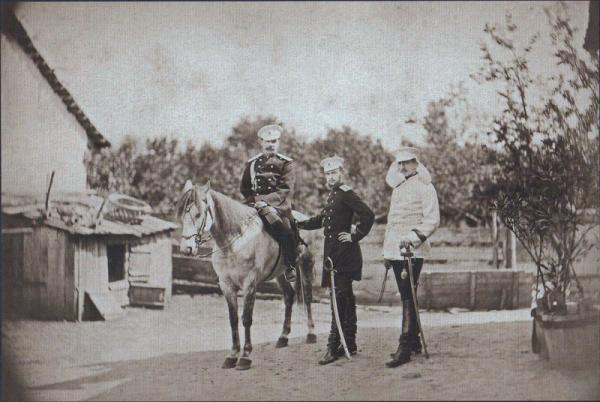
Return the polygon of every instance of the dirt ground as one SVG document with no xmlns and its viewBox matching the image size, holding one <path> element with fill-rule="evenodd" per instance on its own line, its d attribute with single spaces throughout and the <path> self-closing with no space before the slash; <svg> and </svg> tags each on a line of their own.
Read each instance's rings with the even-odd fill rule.
<svg viewBox="0 0 600 402">
<path fill-rule="evenodd" d="M 400 307 L 359 307 L 359 353 L 350 362 L 343 359 L 327 366 L 318 366 L 317 361 L 324 352 L 329 322 L 329 305 L 322 303 L 313 304 L 318 344 L 304 344 L 306 329 L 302 307 L 296 305 L 289 348 L 275 349 L 274 345 L 281 329 L 283 306 L 279 300 L 257 300 L 253 330 L 253 367 L 248 371 L 224 370 L 220 367 L 230 345 L 229 326 L 225 301 L 218 295 L 189 296 L 176 295 L 166 310 L 128 308 L 125 317 L 109 322 L 46 322 L 27 320 L 3 322 L 2 331 L 3 364 L 12 368 L 6 374 L 21 381 L 21 394 L 13 387 L 17 399 L 38 400 L 398 400 L 513 399 L 600 399 L 600 373 L 595 370 L 577 370 L 555 369 L 532 353 L 530 345 L 531 323 L 528 310 L 484 312 L 421 312 L 431 358 L 417 357 L 413 363 L 394 369 L 384 367 L 389 353 L 395 350 L 399 333 Z"/>
</svg>

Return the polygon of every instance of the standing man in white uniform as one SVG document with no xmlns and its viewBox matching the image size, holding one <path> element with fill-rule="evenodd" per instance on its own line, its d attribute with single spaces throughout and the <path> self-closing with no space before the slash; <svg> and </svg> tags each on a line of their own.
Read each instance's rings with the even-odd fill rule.
<svg viewBox="0 0 600 402">
<path fill-rule="evenodd" d="M 435 189 L 431 182 L 431 176 L 425 167 L 418 162 L 417 155 L 417 149 L 413 147 L 402 147 L 396 152 L 395 159 L 388 171 L 386 178 L 387 184 L 394 189 L 392 194 L 384 241 L 383 251 L 386 268 L 393 268 L 397 284 L 403 303 L 402 327 L 397 350 L 392 356 L 392 360 L 386 363 L 386 367 L 396 367 L 410 361 L 411 353 L 420 353 L 421 347 L 414 300 L 412 295 L 407 261 L 401 254 L 401 249 L 410 246 L 414 253 L 412 260 L 415 288 L 417 284 L 424 260 L 430 253 L 430 244 L 428 239 L 439 226 L 440 218 L 437 194 Z"/>
</svg>

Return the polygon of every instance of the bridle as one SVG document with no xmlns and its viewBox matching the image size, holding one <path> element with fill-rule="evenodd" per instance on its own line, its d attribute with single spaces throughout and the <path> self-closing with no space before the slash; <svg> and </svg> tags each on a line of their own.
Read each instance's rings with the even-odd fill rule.
<svg viewBox="0 0 600 402">
<path fill-rule="evenodd" d="M 211 240 L 213 235 L 209 234 L 205 239 L 202 239 L 202 235 L 206 226 L 209 216 L 212 221 L 213 219 L 212 213 L 207 201 L 207 205 L 203 214 L 201 224 L 196 228 L 196 221 L 190 212 L 191 206 L 185 210 L 184 215 L 189 214 L 191 218 L 192 224 L 197 230 L 192 235 L 186 236 L 181 236 L 186 240 L 194 238 L 196 245 L 198 248 L 203 244 Z"/>
<path fill-rule="evenodd" d="M 191 218 L 192 224 L 196 230 L 194 234 L 187 236 L 182 236 L 183 239 L 187 240 L 194 238 L 197 248 L 214 238 L 210 232 L 204 239 L 203 234 L 209 217 L 214 222 L 213 214 L 208 199 L 206 201 L 207 205 L 202 217 L 202 223 L 196 228 L 196 220 L 192 215 L 190 210 L 192 205 L 185 209 L 183 216 L 189 214 Z M 220 247 L 214 247 L 212 251 L 203 255 L 196 255 L 196 257 L 205 258 L 215 253 L 229 248 L 240 238 L 244 235 L 244 231 L 242 231 L 234 237 L 225 245 Z M 242 227 L 256 218 L 258 214 L 254 214 L 249 216 L 247 220 L 242 223 Z"/>
</svg>

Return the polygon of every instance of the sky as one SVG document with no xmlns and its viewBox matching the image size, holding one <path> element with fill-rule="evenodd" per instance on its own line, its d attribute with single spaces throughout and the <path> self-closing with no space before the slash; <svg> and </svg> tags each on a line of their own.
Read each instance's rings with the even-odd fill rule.
<svg viewBox="0 0 600 402">
<path fill-rule="evenodd" d="M 388 149 L 398 146 L 402 137 L 419 143 L 424 131 L 420 125 L 405 123 L 410 117 L 423 118 L 429 102 L 445 95 L 451 87 L 463 82 L 473 109 L 482 113 L 494 113 L 501 106 L 493 87 L 479 85 L 468 77 L 482 64 L 479 43 L 484 37 L 484 23 L 502 23 L 506 12 L 510 12 L 521 31 L 519 38 L 523 43 L 535 32 L 541 32 L 540 50 L 535 54 L 534 67 L 541 71 L 552 69 L 554 65 L 547 37 L 548 25 L 544 9 L 554 2 L 332 2 L 328 3 L 306 2 L 214 2 L 156 3 L 152 2 L 68 3 L 41 2 L 20 4 L 17 14 L 40 52 L 101 133 L 116 145 L 128 134 L 143 138 L 165 135 L 199 144 L 206 142 L 219 146 L 240 118 L 273 115 L 300 134 L 310 138 L 324 136 L 328 129 L 347 125 L 360 132 L 380 139 Z M 576 44 L 582 44 L 588 19 L 588 2 L 568 3 L 573 25 L 580 28 Z"/>
</svg>

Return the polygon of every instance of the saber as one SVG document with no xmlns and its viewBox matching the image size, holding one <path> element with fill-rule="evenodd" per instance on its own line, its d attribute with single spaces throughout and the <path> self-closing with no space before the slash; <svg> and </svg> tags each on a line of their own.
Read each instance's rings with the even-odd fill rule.
<svg viewBox="0 0 600 402">
<path fill-rule="evenodd" d="M 412 256 L 415 254 L 410 251 L 410 244 L 406 248 L 406 252 L 402 252 L 401 255 L 406 258 L 408 265 L 410 282 L 414 305 L 416 314 L 417 322 L 421 335 L 421 339 L 423 344 L 423 348 L 425 353 L 425 357 L 428 359 L 429 357 L 425 340 L 423 329 L 421 324 L 420 317 L 415 288 L 413 271 L 412 262 Z"/>
<path fill-rule="evenodd" d="M 345 339 L 342 329 L 337 304 L 336 294 L 335 290 L 334 273 L 335 272 L 332 259 L 328 256 L 324 265 L 324 269 L 330 273 L 331 286 L 330 289 L 330 300 L 333 308 L 335 321 L 337 326 L 338 331 L 340 335 L 342 345 L 346 356 L 349 361 L 351 358 Z"/>
<path fill-rule="evenodd" d="M 382 284 L 382 288 L 381 286 L 379 297 L 377 302 L 378 304 L 381 303 L 383 296 L 383 295 L 385 291 L 386 283 L 388 275 L 388 270 L 389 272 L 390 267 L 386 267 L 385 275 Z"/>
</svg>

